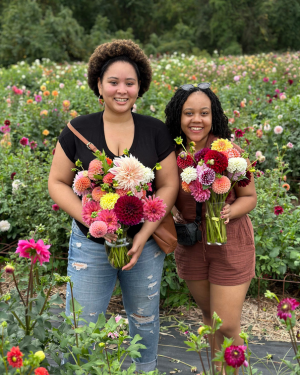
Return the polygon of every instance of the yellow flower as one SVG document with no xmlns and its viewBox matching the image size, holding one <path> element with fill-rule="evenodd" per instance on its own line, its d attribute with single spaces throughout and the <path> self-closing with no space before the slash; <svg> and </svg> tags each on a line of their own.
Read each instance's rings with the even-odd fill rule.
<svg viewBox="0 0 300 375">
<path fill-rule="evenodd" d="M 85 90 L 85 86 L 83 84 L 80 88 L 81 90 Z"/>
<path fill-rule="evenodd" d="M 45 355 L 43 351 L 37 351 L 34 355 L 34 357 L 38 359 L 40 361 L 38 362 L 42 362 L 45 358 Z"/>
<path fill-rule="evenodd" d="M 71 117 L 75 118 L 76 116 L 77 118 L 78 114 L 75 110 L 71 110 L 70 113 Z"/>
<path fill-rule="evenodd" d="M 48 115 L 48 111 L 46 110 L 42 110 L 40 113 L 41 116 L 45 115 L 46 117 Z"/>
<path fill-rule="evenodd" d="M 119 197 L 119 195 L 115 193 L 106 193 L 100 200 L 100 205 L 102 209 L 106 209 L 111 210 L 113 209 Z"/>
<path fill-rule="evenodd" d="M 46 86 L 44 85 L 43 85 L 40 87 L 41 91 L 45 91 L 46 90 Z"/>
<path fill-rule="evenodd" d="M 226 150 L 229 149 L 233 148 L 233 146 L 231 142 L 226 139 L 222 139 L 222 138 L 217 140 L 212 143 L 211 150 L 215 150 L 221 152 Z"/>
<path fill-rule="evenodd" d="M 41 133 L 46 136 L 49 135 L 49 131 L 46 129 Z"/>
<path fill-rule="evenodd" d="M 68 100 L 64 100 L 62 104 L 63 104 L 63 107 L 68 108 L 70 105 L 70 101 Z"/>
</svg>

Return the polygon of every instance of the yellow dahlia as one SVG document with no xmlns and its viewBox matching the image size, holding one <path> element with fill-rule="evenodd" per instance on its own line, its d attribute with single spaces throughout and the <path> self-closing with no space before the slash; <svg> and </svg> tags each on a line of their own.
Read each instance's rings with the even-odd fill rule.
<svg viewBox="0 0 300 375">
<path fill-rule="evenodd" d="M 101 197 L 100 201 L 100 205 L 102 209 L 106 209 L 111 210 L 113 209 L 116 203 L 119 198 L 119 195 L 115 193 L 108 193 Z"/>
<path fill-rule="evenodd" d="M 211 150 L 220 151 L 218 152 L 224 151 L 228 149 L 232 149 L 233 147 L 232 143 L 226 139 L 221 139 L 223 138 L 216 140 L 212 143 Z"/>
</svg>

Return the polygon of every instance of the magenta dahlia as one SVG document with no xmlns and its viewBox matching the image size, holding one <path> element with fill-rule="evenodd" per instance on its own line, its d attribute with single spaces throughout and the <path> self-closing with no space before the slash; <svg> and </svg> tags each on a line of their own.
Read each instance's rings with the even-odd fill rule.
<svg viewBox="0 0 300 375">
<path fill-rule="evenodd" d="M 191 193 L 191 194 L 197 202 L 203 202 L 207 201 L 210 197 L 210 190 L 208 189 L 203 190 L 202 185 L 198 180 L 197 180 L 190 182 L 189 186 Z"/>
<path fill-rule="evenodd" d="M 82 218 L 85 224 L 89 225 L 90 227 L 91 223 L 97 220 L 99 220 L 97 214 L 98 216 L 98 213 L 101 209 L 99 202 L 91 201 L 87 201 L 87 203 L 83 206 L 82 211 Z"/>
<path fill-rule="evenodd" d="M 89 232 L 94 238 L 100 238 L 105 236 L 107 232 L 107 226 L 105 222 L 101 221 L 95 221 L 90 225 Z"/>
<path fill-rule="evenodd" d="M 97 220 L 99 220 L 105 223 L 107 227 L 107 233 L 115 233 L 116 230 L 120 228 L 120 224 L 118 223 L 118 219 L 114 211 L 106 209 L 98 213 L 98 217 Z"/>
<path fill-rule="evenodd" d="M 217 173 L 221 173 L 225 171 L 228 166 L 228 161 L 227 157 L 220 152 L 214 150 L 210 150 L 205 154 L 204 159 L 205 164 L 212 169 Z"/>
<path fill-rule="evenodd" d="M 274 214 L 278 216 L 279 215 L 283 213 L 284 211 L 282 207 L 280 206 L 275 206 L 274 209 Z"/>
<path fill-rule="evenodd" d="M 205 168 L 199 175 L 199 180 L 202 185 L 210 185 L 214 182 L 215 178 L 215 172 L 213 169 L 209 168 Z"/>
<path fill-rule="evenodd" d="M 45 262 L 49 262 L 50 257 L 51 253 L 47 250 L 52 246 L 50 245 L 45 245 L 42 239 L 38 240 L 35 244 L 34 238 L 29 240 L 19 240 L 17 250 L 16 248 L 16 253 L 19 253 L 20 258 L 21 257 L 30 258 L 32 259 L 32 263 L 35 264 L 37 260 L 38 261 L 39 261 L 41 265 Z"/>
<path fill-rule="evenodd" d="M 281 300 L 277 307 L 277 316 L 285 321 L 286 321 L 288 317 L 290 318 L 292 317 L 291 312 L 292 311 L 296 309 L 299 305 L 299 302 L 297 301 L 293 298 L 286 298 L 282 300 Z"/>
<path fill-rule="evenodd" d="M 237 346 L 231 345 L 233 346 L 228 347 L 225 349 L 224 358 L 227 364 L 228 365 L 232 367 L 237 368 L 244 364 L 245 358 L 245 354 L 246 346 Z"/>
<path fill-rule="evenodd" d="M 204 158 L 207 152 L 210 151 L 210 148 L 203 148 L 203 149 L 195 153 L 194 157 L 197 164 L 200 160 L 204 160 Z"/>
<path fill-rule="evenodd" d="M 137 197 L 133 196 L 123 196 L 118 199 L 114 207 L 114 211 L 118 219 L 122 224 L 132 226 L 130 225 L 135 225 L 139 223 L 143 217 L 143 203 Z"/>
<path fill-rule="evenodd" d="M 25 137 L 24 137 L 18 142 L 23 146 L 27 146 L 29 143 L 29 139 Z"/>
<path fill-rule="evenodd" d="M 183 151 L 183 152 L 180 153 L 177 158 L 177 164 L 179 168 L 184 169 L 188 167 L 188 166 L 192 166 L 194 165 L 194 161 L 190 154 L 187 153 Z"/>
<path fill-rule="evenodd" d="M 167 206 L 166 205 L 163 201 L 163 200 L 158 197 L 155 197 L 155 195 L 149 197 L 144 199 L 144 204 L 143 208 L 144 212 L 144 219 L 150 221 L 150 222 L 154 222 L 159 220 L 162 219 L 165 214 L 166 210 L 165 210 Z"/>
<path fill-rule="evenodd" d="M 246 178 L 243 179 L 237 182 L 237 185 L 240 187 L 244 187 L 248 185 L 249 185 L 249 184 L 251 181 L 251 173 L 248 171 L 246 171 Z"/>
</svg>

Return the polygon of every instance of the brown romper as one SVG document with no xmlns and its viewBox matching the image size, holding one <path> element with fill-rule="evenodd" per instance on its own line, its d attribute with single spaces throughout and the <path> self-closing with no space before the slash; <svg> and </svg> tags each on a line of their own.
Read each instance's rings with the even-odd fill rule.
<svg viewBox="0 0 300 375">
<path fill-rule="evenodd" d="M 178 245 L 175 251 L 175 257 L 179 276 L 183 279 L 188 280 L 207 280 L 212 283 L 217 285 L 228 286 L 240 285 L 252 279 L 255 275 L 255 255 L 254 234 L 252 224 L 250 219 L 247 214 L 239 218 L 230 220 L 226 226 L 227 232 L 227 243 L 223 245 L 206 245 L 205 212 L 205 202 L 202 205 L 202 242 L 198 242 L 192 246 L 186 246 Z M 180 211 L 184 219 L 189 223 L 193 222 L 196 216 L 196 201 L 190 193 L 186 193 L 181 187 L 175 204 L 176 208 Z M 225 203 L 232 204 L 236 199 L 236 195 L 233 189 Z M 209 147 L 215 138 L 210 136 L 205 147 Z M 233 146 L 239 150 L 241 150 L 237 145 Z M 182 171 L 183 170 L 179 170 L 179 175 Z"/>
</svg>

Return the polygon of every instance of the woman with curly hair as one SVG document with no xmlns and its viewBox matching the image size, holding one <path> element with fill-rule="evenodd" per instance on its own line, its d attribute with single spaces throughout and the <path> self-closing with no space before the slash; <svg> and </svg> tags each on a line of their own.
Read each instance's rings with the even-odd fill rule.
<svg viewBox="0 0 300 375">
<path fill-rule="evenodd" d="M 175 251 L 176 262 L 179 276 L 184 279 L 197 304 L 202 311 L 204 324 L 212 325 L 212 315 L 215 311 L 223 320 L 223 324 L 217 333 L 214 350 L 220 350 L 223 337 L 234 338 L 234 345 L 243 345 L 243 340 L 239 337 L 240 329 L 240 321 L 243 303 L 251 280 L 255 275 L 255 252 L 253 230 L 251 222 L 247 214 L 255 208 L 257 199 L 255 189 L 253 176 L 251 176 L 250 183 L 244 187 L 236 185 L 226 202 L 221 214 L 225 221 L 227 228 L 227 243 L 220 246 L 206 244 L 205 221 L 205 207 L 202 203 L 202 241 L 190 246 L 178 245 Z M 170 131 L 173 139 L 180 136 L 183 138 L 185 146 L 194 140 L 196 152 L 211 147 L 211 143 L 218 138 L 230 139 L 230 130 L 228 126 L 228 120 L 221 106 L 219 99 L 210 88 L 210 83 L 202 83 L 196 86 L 187 84 L 180 87 L 176 92 L 165 109 L 166 117 L 166 124 Z M 180 188 L 173 212 L 175 221 L 183 223 L 193 223 L 196 216 L 196 201 L 184 185 Z M 240 148 L 234 144 L 234 148 L 241 152 Z M 181 151 L 179 145 L 177 152 Z"/>
<path fill-rule="evenodd" d="M 141 357 L 135 359 L 137 371 L 151 371 L 155 369 L 157 360 L 157 350 L 159 335 L 159 302 L 161 278 L 165 254 L 160 249 L 151 236 L 160 222 L 147 222 L 131 227 L 128 232 L 133 238 L 133 244 L 129 254 L 132 260 L 121 270 L 114 269 L 108 261 L 104 246 L 104 239 L 87 238 L 88 229 L 82 219 L 82 204 L 71 188 L 74 177 L 73 169 L 77 158 L 81 160 L 85 171 L 95 156 L 66 126 L 59 137 L 49 177 L 49 191 L 53 200 L 73 218 L 68 261 L 68 273 L 74 285 L 74 297 L 83 307 L 82 317 L 88 322 L 96 322 L 100 313 L 105 313 L 118 277 L 119 278 L 125 308 L 129 322 L 130 337 L 139 333 L 146 348 L 140 351 Z M 159 162 L 163 168 L 155 174 L 155 191 L 166 203 L 168 213 L 174 204 L 178 190 L 178 177 L 176 167 L 175 149 L 169 133 L 165 125 L 157 119 L 131 112 L 138 97 L 142 96 L 149 88 L 152 76 L 149 60 L 139 46 L 128 40 L 116 40 L 98 46 L 90 58 L 88 70 L 88 84 L 98 98 L 102 98 L 105 104 L 104 111 L 77 117 L 71 121 L 71 125 L 100 151 L 104 150 L 110 160 L 117 156 L 121 156 L 125 148 L 144 165 L 153 168 Z M 70 289 L 68 285 L 66 305 L 66 313 L 70 316 Z M 104 238 L 109 241 L 116 239 L 116 235 L 107 234 Z"/>
</svg>

